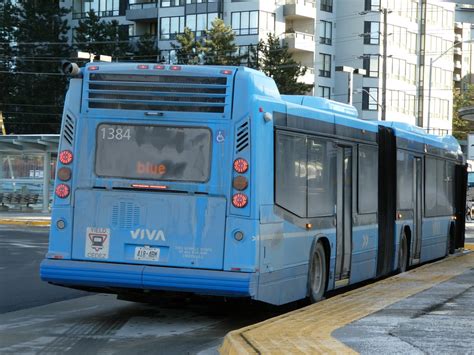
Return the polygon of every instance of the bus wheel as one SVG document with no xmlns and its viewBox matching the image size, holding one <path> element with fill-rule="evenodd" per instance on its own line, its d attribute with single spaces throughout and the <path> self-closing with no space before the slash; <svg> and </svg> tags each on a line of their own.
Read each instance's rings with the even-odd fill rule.
<svg viewBox="0 0 474 355">
<path fill-rule="evenodd" d="M 400 244 L 399 251 L 398 270 L 401 274 L 407 270 L 408 258 L 408 245 L 406 236 L 403 233 L 402 238 Z"/>
<path fill-rule="evenodd" d="M 452 225 L 448 236 L 447 255 L 456 253 L 455 252 L 455 229 L 454 225 Z"/>
<path fill-rule="evenodd" d="M 309 272 L 309 293 L 310 299 L 312 303 L 319 301 L 323 298 L 326 288 L 327 276 L 327 271 L 326 254 L 322 243 L 318 242 L 315 247 L 313 252 L 311 256 Z"/>
</svg>

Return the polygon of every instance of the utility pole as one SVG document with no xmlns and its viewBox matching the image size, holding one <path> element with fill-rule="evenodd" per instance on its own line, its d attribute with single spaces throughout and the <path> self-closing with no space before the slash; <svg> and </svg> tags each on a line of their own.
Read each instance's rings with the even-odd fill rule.
<svg viewBox="0 0 474 355">
<path fill-rule="evenodd" d="M 386 110 L 387 104 L 386 100 L 387 80 L 387 74 L 388 42 L 388 16 L 389 10 L 386 8 L 382 9 L 383 15 L 383 57 L 382 80 L 382 107 L 381 120 L 384 121 L 386 120 Z"/>
</svg>

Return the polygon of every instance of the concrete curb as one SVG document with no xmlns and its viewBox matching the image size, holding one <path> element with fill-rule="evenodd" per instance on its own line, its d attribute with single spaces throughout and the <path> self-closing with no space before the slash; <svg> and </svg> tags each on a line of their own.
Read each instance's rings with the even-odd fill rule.
<svg viewBox="0 0 474 355">
<path fill-rule="evenodd" d="M 42 220 L 22 219 L 0 219 L 0 225 L 7 225 L 28 226 L 34 226 L 45 227 L 49 227 L 51 223 L 50 220 Z"/>
<path fill-rule="evenodd" d="M 414 269 L 336 296 L 310 306 L 228 333 L 224 339 L 223 345 L 219 350 L 221 354 L 262 354 L 272 353 L 284 354 L 288 353 L 321 354 L 331 353 L 336 354 L 356 353 L 354 350 L 332 337 L 332 333 L 337 329 L 385 308 L 390 305 L 414 295 L 459 275 L 474 266 L 474 252 L 466 252 L 435 262 Z"/>
</svg>

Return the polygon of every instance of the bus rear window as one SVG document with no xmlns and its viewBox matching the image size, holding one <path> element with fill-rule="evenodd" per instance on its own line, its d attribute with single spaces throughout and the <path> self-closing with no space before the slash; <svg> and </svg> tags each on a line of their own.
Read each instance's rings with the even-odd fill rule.
<svg viewBox="0 0 474 355">
<path fill-rule="evenodd" d="M 197 182 L 206 182 L 209 178 L 211 151 L 211 133 L 209 129 L 200 127 L 145 126 L 141 125 L 100 124 L 97 129 L 96 164 L 95 169 L 97 176 L 134 179 Z"/>
</svg>

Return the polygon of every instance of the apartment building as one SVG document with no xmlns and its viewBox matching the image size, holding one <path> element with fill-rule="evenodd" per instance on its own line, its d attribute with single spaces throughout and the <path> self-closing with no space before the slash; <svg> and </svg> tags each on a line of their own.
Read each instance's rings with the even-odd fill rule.
<svg viewBox="0 0 474 355">
<path fill-rule="evenodd" d="M 453 55 L 449 51 L 454 44 L 454 15 L 455 5 L 438 0 L 270 0 L 262 1 L 218 0 L 64 0 L 63 5 L 73 9 L 69 19 L 74 28 L 91 8 L 106 20 L 115 19 L 128 28 L 129 36 L 133 38 L 147 33 L 156 36 L 163 61 L 174 63 L 176 57 L 171 45 L 177 34 L 183 32 L 185 26 L 191 28 L 199 37 L 215 18 L 219 17 L 234 30 L 240 54 L 248 51 L 250 45 L 255 44 L 270 32 L 274 33 L 286 43 L 294 58 L 310 69 L 300 80 L 315 85 L 314 94 L 344 102 L 348 101 L 347 74 L 334 70 L 338 65 L 366 69 L 365 76 L 355 75 L 353 83 L 354 89 L 353 102 L 365 120 L 382 120 L 385 106 L 386 120 L 403 121 L 430 129 L 433 133 L 445 133 L 451 130 L 452 121 Z M 383 9 L 388 9 L 385 25 Z M 386 51 L 386 71 L 384 76 L 384 56 Z M 383 95 L 384 79 L 387 89 Z M 387 51 L 383 45 L 386 37 Z"/>
<path fill-rule="evenodd" d="M 454 72 L 455 88 L 459 90 L 465 90 L 468 85 L 474 85 L 474 43 L 471 41 L 474 41 L 474 5 L 463 5 L 457 4 L 456 6 L 455 21 L 455 42 L 457 43 L 454 52 Z"/>
<path fill-rule="evenodd" d="M 269 32 L 276 34 L 286 43 L 295 60 L 308 67 L 307 74 L 299 79 L 304 83 L 314 84 L 315 25 L 316 11 L 315 2 L 306 0 L 258 1 L 220 0 L 104 0 L 65 0 L 62 5 L 73 9 L 69 17 L 72 29 L 77 26 L 78 21 L 86 17 L 88 10 L 93 9 L 102 17 L 108 20 L 115 19 L 123 26 L 127 26 L 129 35 L 132 40 L 144 34 L 150 34 L 157 37 L 157 44 L 161 54 L 160 60 L 171 63 L 177 59 L 171 44 L 179 33 L 183 32 L 185 27 L 189 27 L 197 36 L 201 36 L 215 18 L 219 17 L 234 30 L 236 37 L 235 41 L 238 46 L 240 55 L 246 53 L 251 45 L 255 45 L 261 39 L 265 39 Z"/>
</svg>

